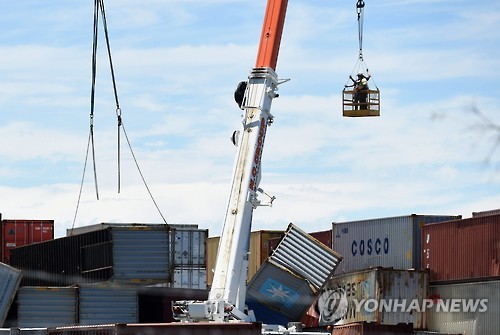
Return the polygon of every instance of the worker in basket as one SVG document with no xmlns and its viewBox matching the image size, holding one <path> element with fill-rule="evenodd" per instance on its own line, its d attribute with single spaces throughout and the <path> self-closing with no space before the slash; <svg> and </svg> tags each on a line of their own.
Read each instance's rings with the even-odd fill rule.
<svg viewBox="0 0 500 335">
<path fill-rule="evenodd" d="M 353 81 L 353 85 L 347 85 L 344 87 L 354 87 L 353 92 L 354 90 L 353 101 L 355 104 L 356 109 L 366 109 L 368 108 L 367 101 L 369 87 L 368 85 L 368 81 L 372 76 L 367 72 L 369 76 L 363 76 L 365 75 L 361 72 L 357 74 L 357 81 L 351 76 L 348 77 Z"/>
</svg>

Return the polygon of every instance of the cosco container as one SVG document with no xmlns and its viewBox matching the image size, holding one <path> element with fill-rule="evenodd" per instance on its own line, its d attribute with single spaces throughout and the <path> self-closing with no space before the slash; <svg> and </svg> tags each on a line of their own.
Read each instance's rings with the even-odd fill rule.
<svg viewBox="0 0 500 335">
<path fill-rule="evenodd" d="M 413 335 L 413 328 L 411 324 L 387 325 L 372 323 L 360 322 L 362 323 L 354 323 L 346 325 L 334 326 L 333 330 L 332 335 Z"/>
<path fill-rule="evenodd" d="M 3 326 L 11 305 L 14 299 L 20 284 L 22 275 L 20 270 L 17 269 L 0 262 L 0 327 Z"/>
<path fill-rule="evenodd" d="M 247 282 L 250 280 L 270 254 L 269 248 L 270 242 L 274 239 L 278 239 L 279 242 L 284 235 L 284 231 L 274 230 L 262 230 L 251 232 L 249 249 Z M 211 286 L 213 279 L 213 271 L 217 255 L 220 237 L 211 237 L 207 239 L 207 284 Z"/>
<path fill-rule="evenodd" d="M 183 288 L 196 289 L 203 290 L 207 288 L 206 277 L 207 272 L 205 268 L 183 267 L 175 267 L 174 270 L 173 280 L 172 287 L 177 288 Z"/>
<path fill-rule="evenodd" d="M 429 329 L 446 333 L 454 333 L 466 335 L 484 335 L 499 334 L 500 326 L 500 280 L 493 281 L 438 285 L 431 285 L 430 289 L 431 297 L 435 304 L 429 313 Z"/>
<path fill-rule="evenodd" d="M 110 280 L 114 281 L 134 283 L 145 283 L 166 282 L 170 281 L 170 249 L 169 234 L 164 225 L 145 225 L 139 226 L 110 227 L 102 230 L 97 230 L 22 247 L 12 250 L 11 264 L 24 271 L 23 286 L 68 286 L 76 284 L 101 282 Z"/>
<path fill-rule="evenodd" d="M 173 265 L 176 267 L 188 267 L 186 266 L 201 268 L 206 267 L 206 241 L 208 237 L 208 230 L 204 229 L 196 229 L 176 227 L 171 230 L 171 234 L 173 242 Z"/>
<path fill-rule="evenodd" d="M 94 325 L 114 323 L 135 323 L 139 322 L 138 297 L 138 288 L 135 286 L 118 285 L 110 283 L 104 285 L 83 285 L 79 287 L 79 325 Z"/>
<path fill-rule="evenodd" d="M 0 221 L 0 240 L 2 246 L 0 252 L 0 261 L 7 264 L 10 264 L 10 254 L 11 250 L 17 247 L 50 240 L 54 239 L 54 220 L 30 220 L 26 219 L 20 220 L 16 220 L 9 219 Z"/>
<path fill-rule="evenodd" d="M 315 304 L 319 313 L 319 325 L 344 325 L 359 322 L 365 322 L 389 325 L 396 325 L 400 323 L 411 323 L 415 329 L 425 329 L 427 325 L 427 314 L 423 306 L 429 291 L 428 272 L 420 270 L 398 270 L 380 267 L 351 273 L 333 276 L 327 283 Z"/>
<path fill-rule="evenodd" d="M 396 269 L 420 269 L 421 263 L 421 227 L 429 223 L 453 220 L 461 218 L 460 216 L 418 215 L 413 215 L 354 221 L 333 223 L 333 249 L 344 257 L 343 261 L 339 267 L 338 272 L 345 273 L 366 269 L 372 267 L 392 267 Z"/>
<path fill-rule="evenodd" d="M 422 228 L 422 267 L 430 269 L 430 282 L 453 282 L 500 278 L 500 214 L 487 216 L 482 216 L 427 225 Z"/>
<path fill-rule="evenodd" d="M 66 327 L 48 328 L 48 335 L 134 335 L 138 334 L 159 335 L 262 335 L 262 325 L 259 323 L 249 323 L 241 322 L 231 323 L 227 322 L 217 323 L 181 323 L 177 322 L 175 323 L 139 324 L 111 324 L 87 326 Z"/>
<path fill-rule="evenodd" d="M 67 326 L 73 326 L 78 324 L 78 288 L 74 287 L 20 287 L 18 293 L 17 303 L 18 309 L 18 327 L 24 328 Z"/>
</svg>

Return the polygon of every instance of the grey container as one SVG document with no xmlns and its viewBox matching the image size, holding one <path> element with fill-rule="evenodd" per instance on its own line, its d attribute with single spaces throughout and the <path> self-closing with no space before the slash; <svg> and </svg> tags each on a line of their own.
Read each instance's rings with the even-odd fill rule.
<svg viewBox="0 0 500 335">
<path fill-rule="evenodd" d="M 25 328 L 43 327 L 72 326 L 78 324 L 78 289 L 74 287 L 19 287 L 17 302 L 18 304 L 18 327 Z"/>
<path fill-rule="evenodd" d="M 188 266 L 195 267 L 206 267 L 206 244 L 208 236 L 208 229 L 196 229 L 191 227 L 179 226 L 173 225 L 171 231 L 173 250 L 173 265 L 176 267 L 184 267 Z"/>
<path fill-rule="evenodd" d="M 108 284 L 110 285 L 100 285 L 96 286 L 92 285 L 87 285 L 79 287 L 79 325 L 94 325 L 116 323 L 135 323 L 139 322 L 138 299 L 137 287 Z"/>
<path fill-rule="evenodd" d="M 465 335 L 483 335 L 498 334 L 500 330 L 500 281 L 494 281 L 477 282 L 443 285 L 431 285 L 430 290 L 432 298 L 436 301 L 448 302 L 449 306 L 447 310 L 441 308 L 439 312 L 436 306 L 430 310 L 429 317 L 429 330 L 451 333 L 459 333 Z M 460 301 L 458 310 L 451 310 L 452 299 L 458 299 L 468 301 L 470 307 L 476 304 L 476 310 L 469 308 L 467 312 Z"/>
<path fill-rule="evenodd" d="M 372 267 L 392 267 L 396 269 L 421 269 L 421 226 L 425 224 L 460 219 L 462 216 L 438 215 L 422 215 L 412 214 L 407 216 L 402 216 L 333 223 L 333 249 L 344 257 L 336 273 L 346 273 L 366 269 Z"/>
<path fill-rule="evenodd" d="M 0 327 L 3 326 L 9 310 L 12 303 L 19 287 L 22 276 L 21 271 L 13 267 L 7 265 L 3 263 L 0 263 Z"/>
<path fill-rule="evenodd" d="M 412 323 L 415 329 L 425 329 L 427 325 L 427 314 L 424 310 L 416 307 L 422 306 L 429 293 L 429 275 L 427 271 L 419 270 L 398 270 L 386 268 L 375 268 L 347 274 L 337 275 L 328 280 L 327 284 L 318 299 L 316 306 L 319 313 L 319 325 L 323 326 L 330 325 L 345 325 L 358 322 L 365 322 L 389 325 L 396 325 L 400 323 Z M 411 305 L 415 303 L 419 306 Z"/>
<path fill-rule="evenodd" d="M 117 227 L 111 228 L 112 238 L 113 244 L 112 248 L 113 254 L 113 281 L 137 283 L 165 282 L 170 280 L 169 270 L 170 266 L 170 247 L 168 231 L 160 227 L 150 227 L 135 227 L 121 228 Z"/>
</svg>

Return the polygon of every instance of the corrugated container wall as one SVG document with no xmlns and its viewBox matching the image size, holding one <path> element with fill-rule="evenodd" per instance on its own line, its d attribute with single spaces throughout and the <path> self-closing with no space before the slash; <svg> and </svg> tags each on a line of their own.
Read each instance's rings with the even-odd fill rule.
<svg viewBox="0 0 500 335">
<path fill-rule="evenodd" d="M 68 326 L 73 326 L 78 324 L 78 288 L 74 287 L 20 287 L 18 294 L 17 302 L 18 308 L 18 327 L 23 328 L 45 327 Z"/>
<path fill-rule="evenodd" d="M 415 270 L 397 270 L 386 268 L 375 268 L 346 274 L 333 276 L 327 283 L 316 303 L 319 314 L 319 325 L 343 325 L 358 322 L 369 322 L 388 325 L 396 325 L 400 323 L 412 323 L 415 329 L 425 329 L 427 325 L 427 316 L 424 310 L 416 308 L 410 308 L 413 300 L 420 307 L 428 296 L 429 288 L 427 271 Z M 331 311 L 336 300 L 341 308 Z"/>
<path fill-rule="evenodd" d="M 257 271 L 261 265 L 267 258 L 270 255 L 269 250 L 270 241 L 274 239 L 280 240 L 284 235 L 284 231 L 263 230 L 251 232 L 249 251 L 249 260 L 247 282 L 250 280 Z M 213 279 L 213 271 L 215 265 L 220 237 L 211 237 L 207 239 L 207 284 L 211 286 Z"/>
<path fill-rule="evenodd" d="M 9 311 L 11 305 L 14 299 L 20 284 L 22 275 L 21 271 L 17 269 L 0 262 L 0 327 L 3 327 L 6 318 Z"/>
<path fill-rule="evenodd" d="M 500 328 L 500 281 L 495 281 L 455 284 L 439 285 L 431 285 L 430 289 L 431 297 L 436 301 L 441 301 L 443 307 L 438 311 L 436 305 L 431 309 L 429 315 L 429 321 L 428 325 L 430 330 L 449 333 L 459 333 L 465 335 L 486 335 L 499 334 Z M 459 302 L 454 304 L 454 300 Z"/>
<path fill-rule="evenodd" d="M 428 225 L 424 226 L 422 230 L 422 267 L 430 269 L 430 282 L 464 281 L 478 280 L 482 278 L 500 278 L 500 214 L 488 216 L 482 216 Z"/>
<path fill-rule="evenodd" d="M 0 239 L 2 247 L 0 251 L 0 259 L 2 263 L 10 264 L 10 254 L 12 249 L 23 246 L 50 240 L 54 239 L 54 220 L 27 220 L 8 219 L 0 221 Z"/>
<path fill-rule="evenodd" d="M 430 223 L 460 219 L 462 216 L 413 215 L 337 223 L 333 223 L 333 250 L 341 254 L 344 258 L 336 273 L 346 273 L 379 266 L 386 267 L 392 267 L 396 269 L 421 269 L 421 227 Z"/>
<path fill-rule="evenodd" d="M 325 245 L 330 248 L 332 248 L 333 244 L 332 238 L 333 234 L 333 230 L 331 229 L 329 230 L 313 232 L 309 233 L 310 235 Z"/>
<path fill-rule="evenodd" d="M 173 263 L 174 267 L 193 267 L 202 268 L 206 267 L 206 241 L 208 237 L 208 230 L 204 229 L 199 229 L 175 228 L 171 230 L 171 234 L 173 241 Z"/>
<path fill-rule="evenodd" d="M 113 281 L 128 282 L 144 282 L 148 283 L 155 282 L 168 282 L 170 279 L 170 250 L 169 233 L 164 227 L 148 226 L 149 227 L 115 228 L 111 228 L 113 244 L 113 251 L 112 255 L 113 263 Z"/>
<path fill-rule="evenodd" d="M 204 290 L 207 288 L 206 277 L 207 272 L 205 268 L 185 267 L 175 267 L 174 271 L 172 287 L 177 288 L 184 288 Z"/>
<path fill-rule="evenodd" d="M 112 238 L 109 230 L 101 230 L 73 236 L 56 239 L 13 249 L 11 253 L 11 265 L 23 271 L 22 286 L 69 286 L 77 283 L 102 281 L 110 279 L 112 275 L 112 262 L 111 253 Z"/>
<path fill-rule="evenodd" d="M 122 285 L 111 285 L 106 286 L 84 285 L 79 287 L 79 321 L 80 325 L 94 325 L 116 323 L 135 323 L 139 322 L 138 297 L 137 287 L 129 287 Z"/>
</svg>

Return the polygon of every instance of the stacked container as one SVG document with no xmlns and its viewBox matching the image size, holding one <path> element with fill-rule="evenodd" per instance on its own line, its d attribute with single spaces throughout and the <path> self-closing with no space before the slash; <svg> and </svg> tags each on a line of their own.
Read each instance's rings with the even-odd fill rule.
<svg viewBox="0 0 500 335">
<path fill-rule="evenodd" d="M 430 271 L 431 285 L 431 296 L 435 302 L 442 304 L 440 309 L 434 308 L 429 316 L 429 329 L 451 333 L 460 333 L 466 335 L 482 335 L 497 334 L 500 328 L 500 214 L 498 210 L 475 212 L 471 218 L 427 225 L 422 228 L 422 266 Z"/>
<path fill-rule="evenodd" d="M 470 218 L 442 223 L 427 225 L 422 228 L 422 250 L 423 268 L 430 269 L 432 283 L 446 282 L 467 282 L 472 280 L 491 279 L 500 278 L 500 214 L 495 215 L 482 215 Z"/>
<path fill-rule="evenodd" d="M 397 269 L 421 269 L 421 227 L 430 223 L 460 219 L 462 216 L 428 215 L 413 215 L 354 221 L 337 223 L 333 223 L 333 249 L 345 258 L 336 273 L 346 273 L 376 267 L 391 267 Z"/>
<path fill-rule="evenodd" d="M 45 241 L 52 240 L 54 237 L 54 220 L 15 220 L 9 219 L 0 221 L 0 238 L 1 244 L 0 257 L 0 261 L 7 264 L 10 264 L 10 253 L 12 249 L 23 246 Z"/>
<path fill-rule="evenodd" d="M 176 288 L 184 288 L 201 289 L 203 290 L 207 288 L 206 247 L 206 241 L 208 237 L 208 230 L 198 229 L 196 225 L 192 227 L 186 226 L 176 226 L 171 230 L 171 234 L 173 250 L 173 275 L 172 286 Z"/>
</svg>

